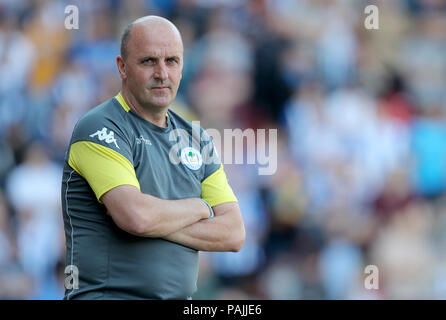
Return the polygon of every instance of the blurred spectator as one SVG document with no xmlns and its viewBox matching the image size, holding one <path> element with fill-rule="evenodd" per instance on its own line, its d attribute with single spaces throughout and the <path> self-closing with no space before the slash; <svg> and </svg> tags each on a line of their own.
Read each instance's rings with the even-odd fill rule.
<svg viewBox="0 0 446 320">
<path fill-rule="evenodd" d="M 347 211 L 341 209 L 332 213 L 332 214 L 326 221 L 327 244 L 322 249 L 320 253 L 319 264 L 318 266 L 326 299 L 345 299 L 349 298 L 356 282 L 362 271 L 363 259 L 359 244 L 355 242 L 354 232 L 354 228 L 360 226 L 359 222 L 351 217 Z"/>
<path fill-rule="evenodd" d="M 2 186 L 3 188 L 5 183 L 5 179 L 10 169 L 15 165 L 15 161 L 13 151 L 11 147 L 9 145 L 2 141 L 0 141 L 0 160 L 1 158 L 0 167 L 0 189 Z"/>
<path fill-rule="evenodd" d="M 28 77 L 30 73 L 31 69 L 34 64 L 34 59 L 36 51 L 34 46 L 19 27 L 17 17 L 12 14 L 12 12 L 0 11 L 0 95 L 2 95 L 21 92 L 27 85 Z"/>
<path fill-rule="evenodd" d="M 372 206 L 376 214 L 385 221 L 394 214 L 401 210 L 415 199 L 415 195 L 410 187 L 410 182 L 406 172 L 400 168 L 391 173 L 386 180 L 381 191 L 374 200 Z"/>
<path fill-rule="evenodd" d="M 61 168 L 49 160 L 43 146 L 35 141 L 28 149 L 24 162 L 11 171 L 7 183 L 7 191 L 8 197 L 16 213 L 17 225 L 17 240 L 18 260 L 24 271 L 32 277 L 34 291 L 28 298 L 59 298 L 58 292 L 45 292 L 49 283 L 54 280 L 54 269 L 61 252 L 62 239 L 60 209 L 60 191 L 59 187 L 61 176 Z"/>
<path fill-rule="evenodd" d="M 352 19 L 356 16 L 347 13 L 346 8 L 351 10 L 354 5 L 352 1 L 348 2 L 343 1 L 337 4 L 327 1 L 324 7 L 324 28 L 321 29 L 317 45 L 318 66 L 322 77 L 326 86 L 330 89 L 342 87 L 352 82 L 355 78 L 356 49 L 357 41 L 354 32 L 353 23 Z M 347 2 L 350 6 L 346 6 Z"/>
<path fill-rule="evenodd" d="M 384 294 L 384 299 L 432 299 L 434 289 L 433 284 L 433 280 L 435 261 L 434 253 L 430 245 L 428 236 L 433 222 L 432 211 L 429 205 L 421 202 L 412 202 L 405 207 L 392 217 L 391 223 L 381 230 L 372 248 L 373 262 L 379 269 L 381 278 L 380 285 L 380 289 Z"/>
<path fill-rule="evenodd" d="M 34 65 L 36 49 L 32 43 L 23 32 L 19 24 L 18 17 L 13 15 L 13 11 L 0 10 L 0 136 L 4 136 L 8 128 L 13 124 L 20 122 L 21 118 L 26 112 L 26 107 L 23 93 L 28 85 L 29 76 Z"/>
<path fill-rule="evenodd" d="M 36 1 L 32 14 L 25 28 L 27 37 L 32 43 L 35 48 L 35 52 L 33 52 L 34 64 L 30 78 L 30 90 L 48 90 L 52 82 L 62 66 L 64 53 L 70 40 L 70 35 L 64 27 L 63 29 L 64 16 L 60 16 L 60 12 L 64 12 L 64 5 L 62 2 L 42 1 Z"/>
<path fill-rule="evenodd" d="M 399 63 L 403 69 L 408 81 L 410 89 L 419 104 L 426 106 L 442 104 L 445 97 L 444 88 L 444 84 L 446 80 L 446 57 L 441 52 L 445 50 L 446 45 L 445 40 L 445 34 L 440 30 L 445 30 L 446 26 L 446 21 L 443 16 L 436 14 L 435 15 L 423 16 L 414 21 L 416 28 L 413 24 L 413 33 L 410 33 L 401 47 L 399 53 L 400 59 Z"/>
<path fill-rule="evenodd" d="M 0 266 L 4 267 L 12 260 L 13 252 L 12 238 L 10 221 L 9 212 L 5 198 L 1 189 L 0 190 Z"/>
<path fill-rule="evenodd" d="M 260 297 L 264 299 L 279 300 L 300 299 L 304 298 L 302 291 L 302 286 L 303 286 L 298 269 L 298 263 L 296 257 L 290 254 L 281 253 L 261 276 L 259 285 L 260 293 Z"/>
<path fill-rule="evenodd" d="M 430 197 L 440 196 L 444 193 L 446 186 L 446 171 L 445 167 L 446 155 L 446 131 L 445 112 L 443 108 L 436 108 L 422 111 L 421 115 L 414 120 L 412 135 L 412 146 L 414 161 L 413 175 L 414 177 L 414 187 L 416 192 L 423 196 Z"/>
<path fill-rule="evenodd" d="M 21 267 L 17 262 L 16 241 L 14 238 L 14 233 L 15 229 L 11 217 L 7 202 L 2 190 L 0 188 L 0 271 L 0 299 L 23 299 L 28 297 L 32 289 L 32 285 L 31 280 Z"/>
</svg>

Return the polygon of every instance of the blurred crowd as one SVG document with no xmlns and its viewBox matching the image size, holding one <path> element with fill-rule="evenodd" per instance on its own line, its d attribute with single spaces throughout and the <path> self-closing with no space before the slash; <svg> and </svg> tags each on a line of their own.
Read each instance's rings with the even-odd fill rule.
<svg viewBox="0 0 446 320">
<path fill-rule="evenodd" d="M 204 128 L 278 129 L 278 169 L 273 176 L 258 175 L 259 164 L 225 164 L 225 171 L 239 201 L 245 223 L 247 236 L 244 248 L 238 253 L 201 253 L 198 290 L 193 299 L 446 299 L 446 143 L 446 0 L 440 0 L 135 0 L 129 1 L 107 0 L 0 0 L 0 299 L 62 299 L 64 289 L 65 247 L 60 194 L 63 161 L 73 127 L 82 114 L 120 91 L 120 80 L 115 61 L 119 51 L 121 33 L 129 22 L 144 15 L 155 14 L 171 19 L 181 31 L 185 48 L 183 80 L 172 109 L 190 120 L 199 120 Z M 366 30 L 364 8 L 371 3 L 379 8 L 379 30 Z M 76 5 L 79 10 L 79 29 L 68 30 L 64 26 L 66 5 Z M 378 290 L 367 290 L 364 285 L 367 264 L 379 267 Z M 246 156 L 256 151 L 245 149 Z"/>
</svg>

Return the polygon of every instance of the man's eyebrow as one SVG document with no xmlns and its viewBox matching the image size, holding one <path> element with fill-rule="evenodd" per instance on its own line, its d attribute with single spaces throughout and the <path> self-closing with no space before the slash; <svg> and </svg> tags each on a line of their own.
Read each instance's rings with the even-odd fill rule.
<svg viewBox="0 0 446 320">
<path fill-rule="evenodd" d="M 149 56 L 145 56 L 141 58 L 138 59 L 141 61 L 143 61 L 149 59 L 157 59 L 159 58 L 154 55 L 147 55 Z"/>
<path fill-rule="evenodd" d="M 148 59 L 155 59 L 157 60 L 161 57 L 154 55 L 149 55 L 142 57 L 137 60 L 142 61 L 144 61 Z M 166 59 L 173 59 L 171 58 L 178 60 L 178 61 L 180 60 L 180 56 L 178 55 L 170 55 L 172 56 L 167 56 Z"/>
</svg>

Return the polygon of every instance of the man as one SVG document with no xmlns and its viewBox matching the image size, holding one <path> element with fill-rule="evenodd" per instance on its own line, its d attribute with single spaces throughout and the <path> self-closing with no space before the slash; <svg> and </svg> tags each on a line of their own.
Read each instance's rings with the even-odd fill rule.
<svg viewBox="0 0 446 320">
<path fill-rule="evenodd" d="M 122 37 L 121 56 L 117 56 L 117 64 L 122 82 L 122 91 L 113 98 L 91 110 L 79 120 L 74 130 L 66 158 L 62 184 L 62 196 L 66 243 L 66 272 L 71 273 L 64 299 L 189 299 L 196 290 L 198 271 L 198 251 L 239 251 L 244 244 L 245 232 L 239 207 L 211 141 L 203 129 L 184 120 L 168 108 L 176 95 L 182 75 L 183 59 L 183 47 L 180 33 L 170 21 L 156 16 L 146 16 L 128 25 Z"/>
</svg>

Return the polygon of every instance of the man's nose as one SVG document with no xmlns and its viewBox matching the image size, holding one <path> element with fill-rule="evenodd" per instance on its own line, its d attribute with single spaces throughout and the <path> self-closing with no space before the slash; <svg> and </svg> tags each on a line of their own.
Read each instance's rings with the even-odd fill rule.
<svg viewBox="0 0 446 320">
<path fill-rule="evenodd" d="M 168 74 L 166 64 L 165 66 L 164 62 L 161 62 L 157 64 L 154 75 L 155 79 L 159 80 L 164 81 L 168 79 Z"/>
</svg>

